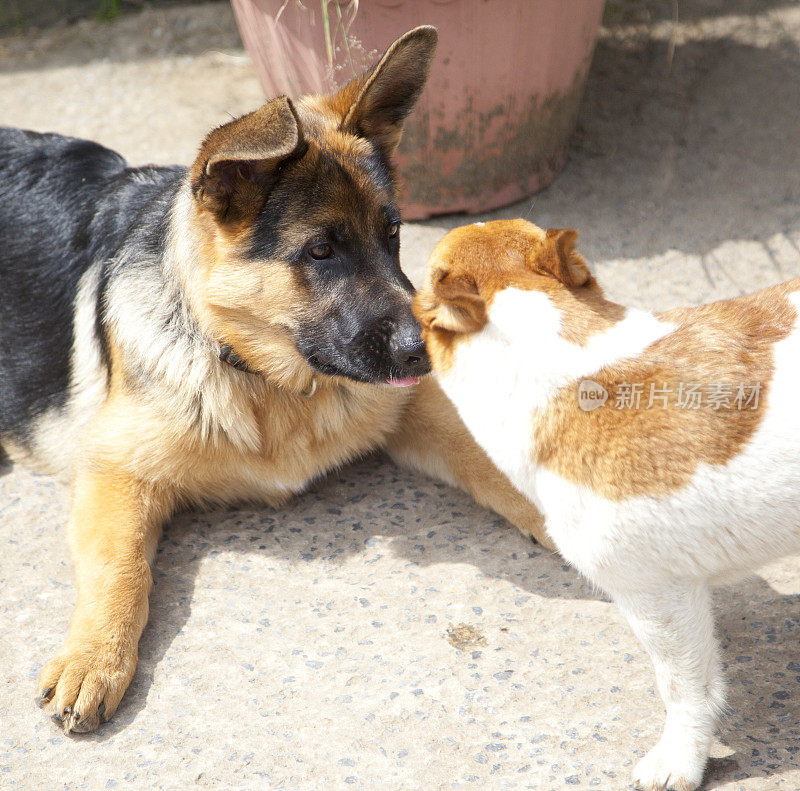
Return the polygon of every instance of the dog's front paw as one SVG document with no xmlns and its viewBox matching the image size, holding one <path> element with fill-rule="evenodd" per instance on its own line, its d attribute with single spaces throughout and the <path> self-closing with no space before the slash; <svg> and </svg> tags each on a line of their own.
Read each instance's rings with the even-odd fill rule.
<svg viewBox="0 0 800 791">
<path fill-rule="evenodd" d="M 36 702 L 57 721 L 62 724 L 65 733 L 83 733 L 95 730 L 101 722 L 109 719 L 115 711 L 134 674 L 137 659 L 136 652 L 116 645 L 95 642 L 77 643 L 70 641 L 55 658 L 48 663 L 41 672 L 38 683 Z"/>
<path fill-rule="evenodd" d="M 644 791 L 692 791 L 700 785 L 705 767 L 706 759 L 702 750 L 695 745 L 680 742 L 674 739 L 663 738 L 637 765 L 633 774 L 633 781 L 636 787 Z"/>
</svg>

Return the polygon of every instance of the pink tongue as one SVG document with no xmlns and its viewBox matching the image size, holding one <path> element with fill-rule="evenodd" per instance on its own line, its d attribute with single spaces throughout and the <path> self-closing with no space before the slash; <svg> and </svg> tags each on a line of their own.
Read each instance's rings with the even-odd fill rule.
<svg viewBox="0 0 800 791">
<path fill-rule="evenodd" d="M 406 387 L 418 384 L 419 382 L 419 377 L 408 377 L 399 379 L 391 378 L 387 380 L 388 384 L 394 387 Z"/>
</svg>

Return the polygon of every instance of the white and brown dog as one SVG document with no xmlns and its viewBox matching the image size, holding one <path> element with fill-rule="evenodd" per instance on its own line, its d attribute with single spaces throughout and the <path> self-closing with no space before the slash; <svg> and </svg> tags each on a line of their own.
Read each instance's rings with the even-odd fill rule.
<svg viewBox="0 0 800 791">
<path fill-rule="evenodd" d="M 751 571 L 768 560 L 800 550 L 800 322 L 800 279 L 732 300 L 658 314 L 627 308 L 607 301 L 575 248 L 575 230 L 543 230 L 517 219 L 455 228 L 436 248 L 415 304 L 435 373 L 473 435 L 495 463 L 545 515 L 547 531 L 567 561 L 612 596 L 652 658 L 667 717 L 663 737 L 636 767 L 633 780 L 645 789 L 694 789 L 700 784 L 725 693 L 714 629 L 709 585 Z"/>
</svg>

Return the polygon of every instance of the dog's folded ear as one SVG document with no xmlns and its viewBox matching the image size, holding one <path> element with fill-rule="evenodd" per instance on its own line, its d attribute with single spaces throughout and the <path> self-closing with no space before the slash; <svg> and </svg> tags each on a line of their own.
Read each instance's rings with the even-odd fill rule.
<svg viewBox="0 0 800 791">
<path fill-rule="evenodd" d="M 591 276 L 589 269 L 584 260 L 575 250 L 575 242 L 579 233 L 572 229 L 547 229 L 544 240 L 538 242 L 528 251 L 527 260 L 529 267 L 537 272 L 555 277 L 568 287 L 578 287 L 587 283 Z"/>
<path fill-rule="evenodd" d="M 200 205 L 214 214 L 219 222 L 233 224 L 251 219 L 262 207 L 267 194 L 277 179 L 281 165 L 291 158 L 299 156 L 305 148 L 301 125 L 294 107 L 288 97 L 278 97 L 257 110 L 218 127 L 205 138 L 191 171 L 191 183 L 194 196 Z"/>
<path fill-rule="evenodd" d="M 474 279 L 468 275 L 460 274 L 455 275 L 446 271 L 441 271 L 434 274 L 433 283 L 433 297 L 422 323 L 431 327 L 458 333 L 474 332 L 480 330 L 487 322 L 486 304 Z"/>
<path fill-rule="evenodd" d="M 401 138 L 403 123 L 418 99 L 426 83 L 438 40 L 437 28 L 422 25 L 408 32 L 394 42 L 375 66 L 364 74 L 354 79 L 337 92 L 326 99 L 327 103 L 341 119 L 340 129 L 375 142 L 387 158 L 391 157 Z"/>
</svg>

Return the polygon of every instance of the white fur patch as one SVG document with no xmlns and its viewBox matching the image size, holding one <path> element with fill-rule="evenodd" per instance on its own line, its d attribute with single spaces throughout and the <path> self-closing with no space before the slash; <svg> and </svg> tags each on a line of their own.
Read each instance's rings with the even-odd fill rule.
<svg viewBox="0 0 800 791">
<path fill-rule="evenodd" d="M 86 270 L 80 279 L 74 305 L 74 337 L 70 363 L 70 390 L 66 407 L 53 408 L 41 416 L 33 425 L 33 457 L 40 463 L 46 463 L 48 470 L 64 478 L 68 477 L 75 453 L 79 450 L 86 428 L 100 409 L 106 397 L 107 377 L 95 331 L 96 296 L 101 264 L 95 263 Z"/>
<path fill-rule="evenodd" d="M 261 438 L 250 403 L 254 389 L 262 389 L 261 380 L 233 371 L 219 362 L 213 342 L 202 335 L 187 300 L 192 298 L 195 279 L 191 274 L 196 264 L 196 255 L 188 228 L 192 201 L 188 185 L 184 183 L 178 191 L 171 212 L 170 232 L 163 262 L 148 262 L 158 269 L 158 276 L 137 261 L 128 261 L 124 277 L 112 281 L 108 290 L 108 320 L 114 331 L 116 340 L 129 358 L 128 362 L 145 372 L 153 392 L 157 394 L 159 411 L 169 414 L 179 432 L 196 435 L 204 442 L 228 441 L 241 451 L 259 452 Z"/>
<path fill-rule="evenodd" d="M 541 506 L 529 483 L 535 473 L 530 462 L 531 420 L 534 410 L 544 408 L 555 392 L 576 379 L 588 378 L 603 367 L 637 355 L 654 342 L 674 330 L 674 325 L 643 311 L 629 308 L 622 320 L 604 332 L 593 336 L 585 346 L 578 346 L 560 336 L 562 314 L 545 293 L 509 288 L 497 293 L 491 305 L 488 324 L 467 342 L 457 344 L 453 366 L 439 380 L 479 443 L 516 486 Z"/>
</svg>

